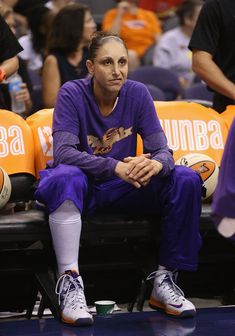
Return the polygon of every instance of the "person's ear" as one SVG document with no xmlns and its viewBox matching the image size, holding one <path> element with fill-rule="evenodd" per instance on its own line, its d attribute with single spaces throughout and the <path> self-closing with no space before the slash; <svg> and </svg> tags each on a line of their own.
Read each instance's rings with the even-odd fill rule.
<svg viewBox="0 0 235 336">
<path fill-rule="evenodd" d="M 94 71 L 94 64 L 91 60 L 87 60 L 86 63 L 87 68 L 90 75 L 93 75 Z"/>
</svg>

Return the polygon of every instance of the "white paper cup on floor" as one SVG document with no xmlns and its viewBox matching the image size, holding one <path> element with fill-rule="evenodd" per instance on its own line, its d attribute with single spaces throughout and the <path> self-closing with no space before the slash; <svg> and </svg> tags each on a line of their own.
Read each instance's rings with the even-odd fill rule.
<svg viewBox="0 0 235 336">
<path fill-rule="evenodd" d="M 95 301 L 95 305 L 97 314 L 101 316 L 105 316 L 109 314 L 112 314 L 114 310 L 115 302 L 116 301 L 106 300 L 102 300 L 98 301 Z"/>
</svg>

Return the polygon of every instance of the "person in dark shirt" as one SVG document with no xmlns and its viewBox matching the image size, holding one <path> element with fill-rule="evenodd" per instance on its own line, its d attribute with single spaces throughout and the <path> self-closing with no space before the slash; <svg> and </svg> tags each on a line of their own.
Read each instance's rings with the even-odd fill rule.
<svg viewBox="0 0 235 336">
<path fill-rule="evenodd" d="M 63 84 L 69 80 L 83 78 L 87 76 L 86 60 L 87 54 L 87 46 L 90 40 L 92 34 L 96 29 L 96 25 L 87 6 L 79 4 L 72 4 L 74 5 L 69 5 L 60 10 L 54 19 L 48 39 L 47 46 L 47 52 L 48 54 L 44 61 L 42 75 L 42 89 L 43 101 L 45 108 L 54 107 L 59 89 Z"/>
<path fill-rule="evenodd" d="M 0 49 L 1 47 L 0 56 L 0 83 L 2 82 L 15 72 L 18 70 L 19 64 L 18 59 L 16 56 L 22 49 L 16 38 L 5 21 L 1 15 L 0 16 Z M 0 107 L 2 108 L 6 108 L 6 104 L 5 104 L 3 95 L 1 89 L 0 90 Z"/>
<path fill-rule="evenodd" d="M 235 23 L 235 0 L 207 0 L 204 4 L 201 11 L 196 25 L 190 41 L 189 46 L 193 53 L 192 63 L 194 72 L 206 82 L 209 87 L 215 92 L 214 96 L 213 105 L 214 109 L 220 113 L 224 111 L 227 105 L 231 105 L 235 104 L 235 45 L 234 41 Z"/>
<path fill-rule="evenodd" d="M 32 107 L 32 102 L 31 97 L 32 87 L 25 62 L 18 56 L 17 56 L 19 64 L 18 73 L 22 79 L 22 83 L 20 85 L 20 89 L 17 94 L 19 100 L 24 102 L 25 110 L 20 114 L 24 117 L 28 116 L 31 111 Z M 16 32 L 15 28 L 16 26 L 16 21 L 14 13 L 11 7 L 3 4 L 0 7 L 0 13 L 9 27 L 15 36 Z M 4 96 L 5 103 L 8 110 L 12 110 L 12 107 L 8 81 L 4 83 L 0 84 L 1 86 L 2 92 Z"/>
</svg>

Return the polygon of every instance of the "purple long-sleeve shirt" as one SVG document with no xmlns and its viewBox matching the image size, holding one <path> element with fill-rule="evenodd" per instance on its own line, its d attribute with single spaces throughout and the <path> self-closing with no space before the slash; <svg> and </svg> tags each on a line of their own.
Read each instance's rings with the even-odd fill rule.
<svg viewBox="0 0 235 336">
<path fill-rule="evenodd" d="M 54 167 L 61 163 L 78 166 L 88 174 L 100 179 L 108 179 L 114 177 L 114 172 L 117 162 L 128 156 L 136 156 L 137 132 L 142 136 L 145 153 L 152 153 L 152 159 L 160 161 L 163 165 L 163 169 L 160 175 L 168 175 L 174 166 L 174 162 L 172 152 L 168 147 L 166 138 L 161 126 L 151 97 L 146 88 L 143 84 L 127 80 L 120 91 L 118 102 L 110 115 L 106 117 L 102 116 L 93 95 L 92 88 L 92 79 L 88 78 L 83 80 L 70 81 L 63 86 L 60 90 L 54 112 L 53 129 Z"/>
</svg>

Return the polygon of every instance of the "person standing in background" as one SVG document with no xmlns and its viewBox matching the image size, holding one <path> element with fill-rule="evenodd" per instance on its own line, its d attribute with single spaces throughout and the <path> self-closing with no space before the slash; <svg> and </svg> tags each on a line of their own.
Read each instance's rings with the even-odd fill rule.
<svg viewBox="0 0 235 336">
<path fill-rule="evenodd" d="M 25 117 L 29 115 L 31 111 L 32 107 L 32 102 L 30 94 L 32 87 L 27 70 L 26 64 L 24 62 L 19 56 L 17 56 L 19 64 L 18 74 L 22 80 L 20 86 L 15 94 L 16 95 L 16 99 L 22 107 L 21 110 L 21 115 Z M 0 7 L 0 14 L 5 20 L 9 27 L 15 36 L 15 31 L 16 21 L 14 13 L 11 7 L 3 4 Z M 12 108 L 12 104 L 9 89 L 9 83 L 14 79 L 11 75 L 5 83 L 1 83 L 1 87 L 7 109 L 12 110 L 10 111 L 17 112 Z M 19 102 L 23 102 L 22 104 Z"/>
<path fill-rule="evenodd" d="M 6 6 L 11 8 L 12 9 L 15 22 L 15 34 L 17 38 L 18 38 L 27 32 L 28 26 L 27 20 L 25 16 L 15 11 L 15 7 L 19 4 L 18 3 L 22 1 L 16 0 L 0 0 L 0 5 Z"/>
<path fill-rule="evenodd" d="M 17 56 L 16 56 L 22 49 L 16 38 L 5 21 L 1 15 L 0 16 L 0 45 L 1 49 L 0 56 L 0 83 L 2 82 L 18 70 L 19 64 Z M 6 107 L 3 96 L 1 90 L 0 91 L 0 107 L 2 108 L 6 108 Z"/>
<path fill-rule="evenodd" d="M 227 105 L 235 104 L 235 45 L 234 41 L 235 23 L 235 0 L 207 0 L 204 4 L 201 11 L 196 25 L 190 41 L 189 46 L 193 53 L 192 64 L 194 72 L 203 80 L 205 81 L 208 87 L 214 91 L 213 108 L 220 113 L 224 111 Z"/>
<path fill-rule="evenodd" d="M 221 163 L 220 168 L 218 181 L 215 192 L 213 197 L 212 208 L 213 215 L 214 221 L 218 231 L 221 235 L 234 241 L 235 242 L 235 181 L 235 119 L 230 127 L 228 136 L 226 142 Z"/>
<path fill-rule="evenodd" d="M 135 70 L 141 63 L 142 58 L 149 48 L 153 46 L 158 40 L 161 33 L 161 27 L 155 13 L 138 7 L 138 0 L 133 0 L 121 1 L 117 0 L 117 7 L 107 11 L 104 15 L 102 25 L 102 29 L 119 35 L 125 42 L 128 48 L 129 64 L 129 71 Z"/>
</svg>

